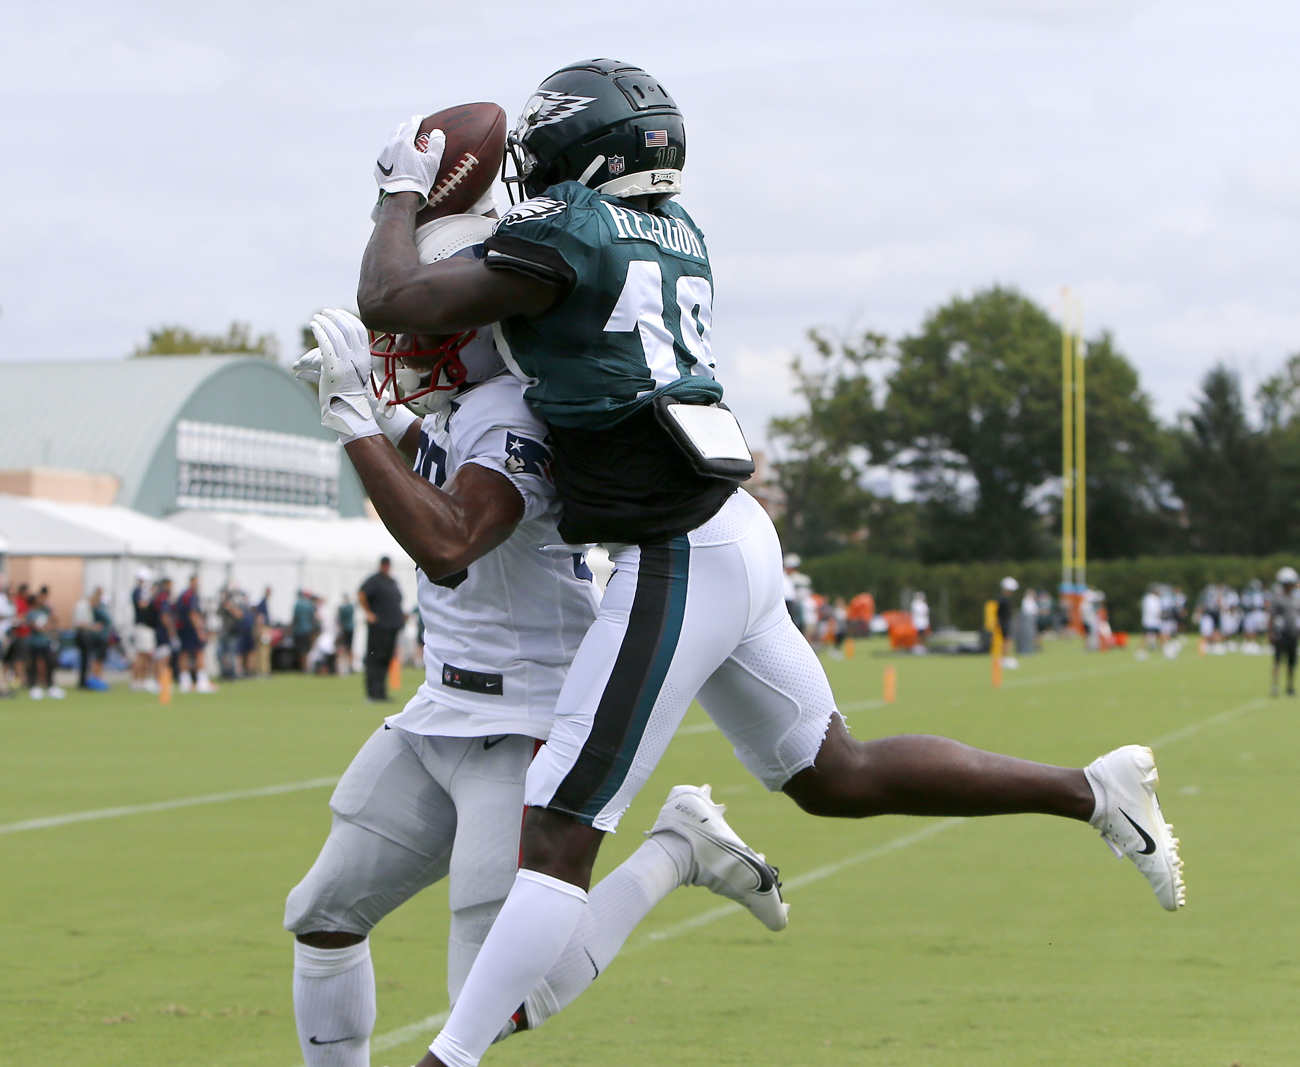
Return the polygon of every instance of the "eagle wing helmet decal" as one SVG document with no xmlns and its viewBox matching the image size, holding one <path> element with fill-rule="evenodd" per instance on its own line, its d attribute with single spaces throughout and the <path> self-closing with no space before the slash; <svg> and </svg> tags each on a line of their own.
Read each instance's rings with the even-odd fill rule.
<svg viewBox="0 0 1300 1067">
<path fill-rule="evenodd" d="M 523 110 L 515 131 L 516 135 L 521 137 L 531 129 L 559 122 L 585 109 L 596 98 L 538 89 Z"/>
</svg>

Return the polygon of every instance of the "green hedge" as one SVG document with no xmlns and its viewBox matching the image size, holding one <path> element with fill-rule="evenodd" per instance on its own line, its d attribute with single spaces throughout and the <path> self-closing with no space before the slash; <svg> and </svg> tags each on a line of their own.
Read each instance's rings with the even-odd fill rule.
<svg viewBox="0 0 1300 1067">
<path fill-rule="evenodd" d="M 826 595 L 849 597 L 863 591 L 874 594 L 878 611 L 901 607 L 900 597 L 914 589 L 927 593 L 935 626 L 947 621 L 962 629 L 977 629 L 982 623 L 984 601 L 996 597 L 1001 579 L 1010 574 L 1022 585 L 1048 589 L 1056 596 L 1061 574 L 1059 562 L 944 564 L 931 565 L 850 551 L 806 561 L 802 568 L 811 578 L 815 590 Z M 1139 559 L 1098 561 L 1088 565 L 1088 584 L 1105 592 L 1113 629 L 1134 631 L 1140 628 L 1140 600 L 1150 583 L 1162 583 L 1181 586 L 1191 605 L 1205 584 L 1223 581 L 1239 589 L 1254 577 L 1270 585 L 1279 567 L 1298 563 L 1297 556 L 1278 556 L 1260 558 L 1221 556 L 1144 557 Z"/>
</svg>

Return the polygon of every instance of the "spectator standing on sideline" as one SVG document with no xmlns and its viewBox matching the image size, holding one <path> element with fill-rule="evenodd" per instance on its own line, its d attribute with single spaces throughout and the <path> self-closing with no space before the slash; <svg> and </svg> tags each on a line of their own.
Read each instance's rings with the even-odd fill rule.
<svg viewBox="0 0 1300 1067">
<path fill-rule="evenodd" d="M 913 626 L 916 631 L 918 645 L 922 647 L 926 646 L 931 627 L 930 610 L 926 595 L 922 590 L 914 593 L 910 603 L 910 613 Z"/>
<path fill-rule="evenodd" d="M 1285 658 L 1287 666 L 1287 679 L 1286 692 L 1289 697 L 1295 695 L 1294 678 L 1297 661 L 1297 647 L 1300 634 L 1300 592 L 1297 588 L 1298 575 L 1294 568 L 1287 566 L 1279 570 L 1271 599 L 1269 629 L 1269 638 L 1274 648 L 1274 660 L 1272 669 L 1271 696 L 1278 696 L 1279 667 Z"/>
<path fill-rule="evenodd" d="M 28 679 L 31 684 L 30 695 L 33 699 L 41 699 L 47 695 L 54 699 L 62 699 L 67 693 L 54 682 L 58 634 L 55 628 L 52 611 L 48 605 L 48 587 L 43 587 L 27 609 L 27 623 L 30 629 L 28 648 L 30 661 Z"/>
<path fill-rule="evenodd" d="M 800 577 L 798 569 L 801 563 L 800 557 L 795 553 L 789 553 L 784 556 L 783 565 L 783 596 L 787 610 L 792 620 L 801 633 L 805 630 L 804 612 L 797 578 Z"/>
<path fill-rule="evenodd" d="M 1014 636 L 1012 629 L 1013 613 L 1013 595 L 1019 588 L 1018 580 L 1009 576 L 1002 580 L 997 605 L 997 622 L 1003 638 L 1003 655 L 1002 664 L 1005 669 L 1017 669 L 1019 665 L 1018 661 L 1012 653 Z"/>
<path fill-rule="evenodd" d="M 256 673 L 266 676 L 271 673 L 271 629 L 269 601 L 273 591 L 270 587 L 266 587 L 263 598 L 254 609 L 255 622 L 254 631 L 256 666 Z"/>
<path fill-rule="evenodd" d="M 172 592 L 171 579 L 163 577 L 155 586 L 153 596 L 150 602 L 150 614 L 153 621 L 155 646 L 154 657 L 157 689 L 161 689 L 164 681 L 169 688 L 174 674 L 173 660 L 179 648 L 174 603 L 171 596 Z"/>
<path fill-rule="evenodd" d="M 154 674 L 157 620 L 153 607 L 153 591 L 150 584 L 151 574 L 147 569 L 142 568 L 136 572 L 136 583 L 131 594 L 133 612 L 132 645 L 133 652 L 131 690 L 157 692 L 158 686 Z"/>
<path fill-rule="evenodd" d="M 193 574 L 185 591 L 177 598 L 175 614 L 180 648 L 179 666 L 180 670 L 179 691 L 184 694 L 192 691 L 203 694 L 216 692 L 205 669 L 205 653 L 207 641 L 207 629 L 199 589 L 199 575 Z"/>
<path fill-rule="evenodd" d="M 238 594 L 238 605 L 241 611 L 237 633 L 236 654 L 240 677 L 250 677 L 256 672 L 255 655 L 257 648 L 257 633 L 258 621 L 255 607 L 250 604 L 248 596 L 239 589 Z"/>
<path fill-rule="evenodd" d="M 5 663 L 15 671 L 17 685 L 21 688 L 27 688 L 29 680 L 29 653 L 30 627 L 27 620 L 27 614 L 31 599 L 27 585 L 22 582 L 12 594 L 12 601 L 14 612 L 10 630 L 9 644 L 5 652 Z"/>
<path fill-rule="evenodd" d="M 1038 652 L 1038 623 L 1039 607 L 1037 595 L 1033 587 L 1028 587 L 1021 601 L 1019 623 L 1016 630 L 1016 654 L 1032 654 Z"/>
<path fill-rule="evenodd" d="M 0 583 L 0 698 L 15 696 L 14 690 L 8 685 L 7 668 L 10 636 L 16 611 L 9 595 L 9 585 Z"/>
<path fill-rule="evenodd" d="M 391 560 L 386 556 L 381 559 L 378 572 L 368 578 L 359 589 L 357 600 L 368 622 L 368 634 L 365 661 L 365 681 L 367 698 L 373 702 L 385 702 L 389 700 L 386 683 L 389 666 L 393 656 L 398 634 L 405 621 L 405 616 L 402 610 L 400 589 L 391 575 Z"/>
<path fill-rule="evenodd" d="M 320 628 L 316 602 L 308 591 L 300 589 L 293 609 L 292 626 L 292 636 L 296 668 L 301 671 L 307 671 L 309 656 Z"/>
<path fill-rule="evenodd" d="M 81 598 L 74 607 L 73 623 L 76 629 L 75 639 L 79 653 L 79 673 L 78 688 L 100 692 L 109 690 L 109 686 L 103 678 L 103 667 L 111 635 L 112 621 L 103 600 L 103 590 L 98 586 L 90 596 Z"/>
<path fill-rule="evenodd" d="M 234 680 L 240 676 L 240 638 L 241 628 L 247 609 L 238 590 L 225 586 L 222 591 L 218 607 L 220 630 L 218 649 L 218 663 L 220 676 L 227 680 Z"/>
<path fill-rule="evenodd" d="M 1143 596 L 1141 602 L 1141 615 L 1146 651 L 1154 651 L 1164 643 L 1164 615 L 1165 611 L 1163 599 L 1156 587 L 1152 584 Z"/>
<path fill-rule="evenodd" d="M 338 674 L 344 675 L 352 673 L 352 654 L 355 624 L 355 606 L 345 593 L 336 613 L 337 634 L 335 646 L 336 670 Z"/>
</svg>

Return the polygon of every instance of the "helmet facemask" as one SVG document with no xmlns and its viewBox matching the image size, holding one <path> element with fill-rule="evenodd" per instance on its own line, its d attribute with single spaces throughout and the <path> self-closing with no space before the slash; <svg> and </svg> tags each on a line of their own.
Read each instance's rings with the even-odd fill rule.
<svg viewBox="0 0 1300 1067">
<path fill-rule="evenodd" d="M 446 409 L 452 398 L 467 382 L 468 372 L 459 355 L 476 338 L 478 331 L 471 330 L 439 338 L 422 335 L 371 332 L 372 382 L 381 404 L 390 407 L 404 405 L 417 415 L 435 414 Z"/>
<path fill-rule="evenodd" d="M 502 159 L 501 180 L 506 189 L 512 206 L 530 198 L 525 189 L 525 183 L 536 167 L 536 160 L 533 154 L 522 141 L 517 131 L 511 131 L 507 136 L 505 153 Z M 506 167 L 512 163 L 515 173 L 509 173 Z"/>
</svg>

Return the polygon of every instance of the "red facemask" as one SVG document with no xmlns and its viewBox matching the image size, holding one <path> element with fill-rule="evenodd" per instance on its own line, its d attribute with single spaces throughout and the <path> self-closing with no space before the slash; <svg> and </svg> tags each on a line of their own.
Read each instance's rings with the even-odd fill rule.
<svg viewBox="0 0 1300 1067">
<path fill-rule="evenodd" d="M 370 332 L 370 354 L 382 361 L 382 380 L 376 385 L 376 396 L 384 397 L 391 384 L 392 389 L 386 402 L 389 407 L 408 402 L 436 392 L 456 390 L 465 384 L 467 372 L 458 355 L 477 336 L 477 329 L 451 335 L 432 347 L 418 349 L 415 342 L 428 335 L 420 335 Z M 397 373 L 403 369 L 418 372 L 423 384 L 412 392 L 404 392 Z"/>
</svg>

